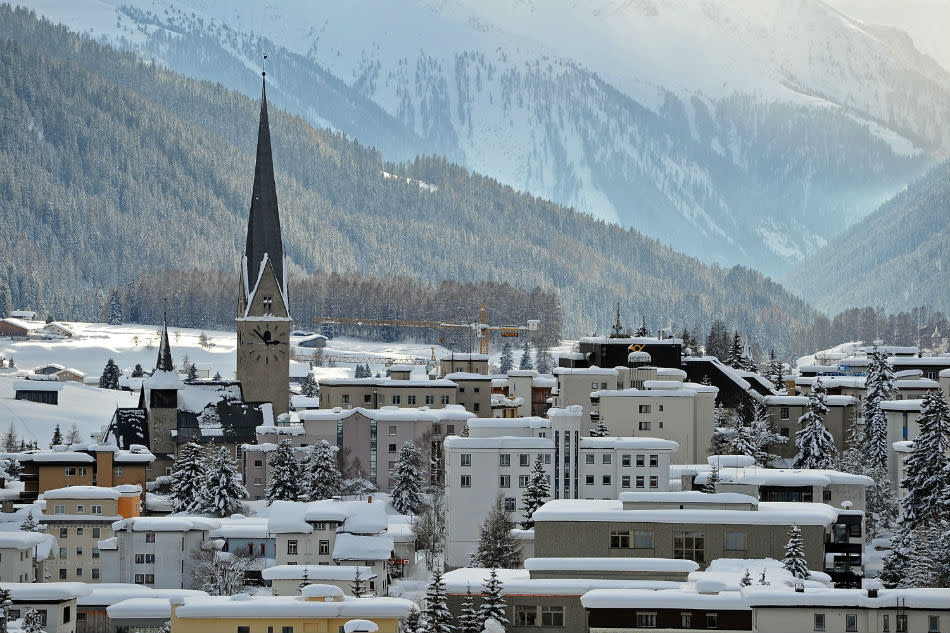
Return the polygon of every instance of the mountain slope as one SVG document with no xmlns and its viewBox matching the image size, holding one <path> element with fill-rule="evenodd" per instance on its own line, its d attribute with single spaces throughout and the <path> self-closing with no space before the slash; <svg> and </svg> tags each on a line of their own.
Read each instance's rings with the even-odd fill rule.
<svg viewBox="0 0 950 633">
<path fill-rule="evenodd" d="M 884 201 L 932 163 L 931 152 L 950 149 L 950 131 L 937 122 L 950 119 L 949 75 L 897 31 L 862 25 L 816 0 L 789 3 L 779 0 L 697 3 L 690 0 L 659 0 L 532 3 L 493 0 L 438 3 L 425 0 L 364 0 L 341 3 L 169 0 L 35 0 L 31 6 L 74 27 L 159 60 L 178 71 L 254 95 L 261 50 L 268 50 L 275 102 L 317 125 L 330 125 L 398 160 L 426 153 L 442 155 L 511 186 L 634 228 L 704 260 L 751 265 L 772 274 L 784 270 Z"/>
<path fill-rule="evenodd" d="M 0 271 L 0 310 L 14 304 L 73 318 L 94 319 L 104 302 L 103 291 L 146 273 L 169 268 L 235 270 L 243 242 L 250 191 L 258 108 L 256 102 L 217 86 L 188 79 L 0 5 L 0 99 L 5 105 L 0 122 Z M 651 327 L 706 328 L 714 318 L 722 318 L 752 339 L 786 351 L 794 331 L 814 318 L 814 310 L 777 284 L 748 269 L 706 266 L 639 234 L 516 191 L 438 158 L 403 164 L 385 163 L 378 153 L 336 134 L 320 131 L 274 108 L 271 112 L 271 129 L 289 273 L 299 275 L 315 270 L 356 271 L 375 276 L 401 275 L 434 282 L 440 279 L 507 281 L 529 288 L 540 286 L 558 290 L 567 334 L 606 330 L 613 318 L 612 304 L 620 299 L 625 315 L 645 315 Z M 384 172 L 412 178 L 387 178 Z"/>
<path fill-rule="evenodd" d="M 786 276 L 785 283 L 825 311 L 838 311 L 857 306 L 880 306 L 895 312 L 913 305 L 927 305 L 945 313 L 950 312 L 950 246 L 950 162 L 944 161 L 908 187 Z"/>
</svg>

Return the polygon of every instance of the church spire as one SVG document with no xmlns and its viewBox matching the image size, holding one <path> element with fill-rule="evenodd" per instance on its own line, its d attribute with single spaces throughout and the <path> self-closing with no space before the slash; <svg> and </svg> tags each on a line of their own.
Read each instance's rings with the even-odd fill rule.
<svg viewBox="0 0 950 633">
<path fill-rule="evenodd" d="M 262 95 L 256 161 L 245 251 L 246 262 L 245 277 L 245 302 L 251 296 L 256 288 L 261 269 L 265 262 L 265 256 L 271 263 L 278 286 L 283 294 L 287 292 L 284 286 L 284 261 L 270 137 L 266 95 L 266 73 L 262 73 Z"/>
<path fill-rule="evenodd" d="M 163 328 L 158 352 L 158 356 L 155 369 L 157 371 L 165 371 L 174 372 L 175 370 L 171 356 L 167 325 L 167 314 L 163 313 Z"/>
</svg>

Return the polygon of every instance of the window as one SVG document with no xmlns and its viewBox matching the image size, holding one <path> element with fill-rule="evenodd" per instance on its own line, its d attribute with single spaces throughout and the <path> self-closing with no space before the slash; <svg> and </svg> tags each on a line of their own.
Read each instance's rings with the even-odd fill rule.
<svg viewBox="0 0 950 633">
<path fill-rule="evenodd" d="M 935 615 L 928 615 L 928 633 L 939 633 L 940 629 L 939 622 L 939 616 Z"/>
<path fill-rule="evenodd" d="M 397 427 L 394 425 L 390 425 L 388 428 L 388 432 L 389 436 L 393 436 L 397 435 Z"/>
<path fill-rule="evenodd" d="M 372 395 L 367 393 L 363 395 L 363 399 L 364 403 L 371 403 L 372 401 Z"/>
<path fill-rule="evenodd" d="M 644 628 L 656 628 L 656 613 L 650 613 L 636 612 L 636 618 L 637 626 Z"/>
<path fill-rule="evenodd" d="M 319 546 L 318 553 L 321 555 L 330 555 L 330 547 L 329 540 L 319 540 Z"/>
<path fill-rule="evenodd" d="M 65 506 L 63 505 L 54 505 L 54 514 L 65 514 Z"/>
<path fill-rule="evenodd" d="M 68 528 L 59 528 L 59 538 L 64 539 L 68 537 Z"/>
<path fill-rule="evenodd" d="M 621 456 L 621 466 L 624 467 L 630 467 L 631 465 L 631 455 L 629 454 L 625 454 Z"/>
<path fill-rule="evenodd" d="M 654 532 L 650 530 L 638 530 L 634 532 L 633 547 L 641 549 L 654 549 Z"/>
<path fill-rule="evenodd" d="M 68 558 L 68 548 L 64 547 L 60 548 L 59 558 L 63 559 Z"/>
<path fill-rule="evenodd" d="M 134 558 L 134 562 L 137 564 L 144 564 L 145 560 L 145 555 L 143 554 L 135 554 Z"/>
<path fill-rule="evenodd" d="M 822 498 L 823 502 L 827 503 L 831 502 L 831 491 L 829 490 L 823 490 L 822 493 Z"/>
<path fill-rule="evenodd" d="M 780 410 L 780 419 L 783 420 L 789 420 L 790 416 L 789 407 L 781 407 Z"/>
<path fill-rule="evenodd" d="M 446 434 L 451 435 L 455 434 L 455 425 L 453 424 L 448 424 L 446 427 Z"/>
<path fill-rule="evenodd" d="M 60 570 L 59 568 L 59 578 L 64 581 L 67 577 L 67 571 L 65 568 L 61 568 Z"/>
<path fill-rule="evenodd" d="M 459 393 L 463 393 L 465 392 L 465 388 L 463 387 L 459 387 L 458 390 Z"/>
<path fill-rule="evenodd" d="M 619 548 L 629 548 L 631 543 L 631 538 L 630 531 L 610 531 L 610 548 L 616 549 Z"/>
<path fill-rule="evenodd" d="M 430 405 L 434 404 L 434 395 L 426 395 L 425 398 L 425 403 L 426 405 Z"/>
<path fill-rule="evenodd" d="M 147 532 L 145 536 L 145 542 L 148 543 L 155 543 L 155 533 L 153 532 Z"/>
<path fill-rule="evenodd" d="M 93 559 L 101 558 L 100 557 L 100 551 L 98 547 L 93 547 L 91 551 L 91 555 Z"/>
<path fill-rule="evenodd" d="M 529 479 L 529 475 L 520 475 L 519 478 L 519 488 L 526 488 L 528 484 Z"/>
<path fill-rule="evenodd" d="M 907 622 L 907 614 L 896 614 L 896 629 L 897 633 L 908 633 Z"/>
<path fill-rule="evenodd" d="M 603 475 L 602 478 L 602 485 L 608 486 L 611 485 L 612 480 L 610 475 Z"/>
<path fill-rule="evenodd" d="M 510 488 L 510 475 L 501 475 L 499 479 L 499 488 Z"/>
<path fill-rule="evenodd" d="M 499 456 L 499 467 L 510 467 L 511 456 L 510 454 L 502 453 Z"/>
<path fill-rule="evenodd" d="M 101 538 L 101 528 L 96 527 L 92 529 L 92 538 L 97 539 Z"/>
<path fill-rule="evenodd" d="M 608 465 L 612 463 L 612 455 L 609 453 L 604 453 L 602 456 L 602 463 L 606 465 Z"/>
<path fill-rule="evenodd" d="M 394 443 L 390 443 L 387 448 L 389 453 L 393 453 L 397 452 L 397 445 Z"/>
<path fill-rule="evenodd" d="M 551 454 L 544 454 L 543 458 L 544 464 L 549 465 L 552 463 L 552 458 Z"/>
<path fill-rule="evenodd" d="M 658 488 L 658 476 L 653 475 L 655 476 L 650 476 L 649 481 L 649 486 L 652 490 Z"/>
<path fill-rule="evenodd" d="M 101 515 L 102 513 L 102 506 L 100 505 L 92 505 L 91 508 L 91 514 L 97 515 Z"/>
<path fill-rule="evenodd" d="M 825 614 L 821 613 L 815 613 L 814 616 L 814 631 L 826 631 L 825 620 Z"/>
<path fill-rule="evenodd" d="M 411 395 L 407 395 L 407 404 L 412 405 L 416 405 L 417 403 L 417 396 L 413 394 L 409 394 Z"/>
<path fill-rule="evenodd" d="M 441 404 L 446 405 L 450 404 L 450 396 L 448 395 L 442 395 L 441 398 Z"/>
<path fill-rule="evenodd" d="M 80 504 L 78 504 L 76 508 L 77 513 L 81 513 L 84 512 L 84 505 Z"/>
<path fill-rule="evenodd" d="M 714 629 L 718 628 L 718 613 L 706 613 L 706 628 L 710 629 Z"/>
<path fill-rule="evenodd" d="M 341 399 L 341 403 L 344 404 L 349 404 L 350 402 L 350 398 L 349 394 L 342 394 Z"/>
<path fill-rule="evenodd" d="M 70 606 L 66 606 L 64 607 L 63 608 L 63 623 L 69 623 L 71 620 L 71 610 Z"/>
<path fill-rule="evenodd" d="M 471 467 L 471 454 L 460 454 L 460 465 L 463 467 Z"/>
<path fill-rule="evenodd" d="M 77 536 L 85 535 L 84 534 L 84 528 L 80 527 L 78 527 L 77 529 L 76 527 L 76 532 Z"/>
<path fill-rule="evenodd" d="M 288 540 L 287 545 L 287 554 L 292 555 L 296 555 L 298 552 L 298 540 Z"/>
<path fill-rule="evenodd" d="M 391 397 L 391 404 L 396 405 L 402 404 L 401 403 L 401 395 L 399 394 L 393 394 Z"/>
<path fill-rule="evenodd" d="M 66 467 L 65 470 L 65 476 L 75 476 L 76 474 L 76 468 L 74 467 Z"/>
<path fill-rule="evenodd" d="M 76 576 L 78 577 L 82 577 L 83 575 L 83 569 L 84 568 L 80 567 L 76 569 Z"/>
<path fill-rule="evenodd" d="M 622 488 L 629 489 L 631 486 L 631 477 L 628 475 L 622 475 L 621 482 L 621 484 Z"/>
<path fill-rule="evenodd" d="M 461 475 L 460 480 L 460 487 L 465 488 L 471 488 L 471 475 Z"/>
<path fill-rule="evenodd" d="M 636 476 L 636 488 L 641 489 L 645 487 L 645 477 L 643 476 Z"/>
<path fill-rule="evenodd" d="M 651 413 L 651 405 L 647 404 L 640 404 L 638 407 L 638 412 L 642 414 L 646 413 L 647 414 Z"/>
<path fill-rule="evenodd" d="M 153 553 L 147 553 L 145 556 L 145 563 L 148 564 L 154 564 L 155 560 L 155 554 Z"/>
<path fill-rule="evenodd" d="M 589 465 L 593 465 L 595 462 L 595 458 L 594 454 L 590 453 L 586 453 L 588 454 L 585 454 L 585 463 Z"/>
<path fill-rule="evenodd" d="M 790 431 L 788 427 L 781 427 L 780 430 L 780 435 L 786 438 L 790 436 Z"/>
<path fill-rule="evenodd" d="M 248 626 L 238 626 L 237 629 L 237 633 L 250 633 L 250 627 Z"/>
<path fill-rule="evenodd" d="M 541 608 L 541 626 L 558 627 L 564 627 L 564 614 L 562 606 L 549 606 L 543 605 Z"/>
<path fill-rule="evenodd" d="M 505 511 L 512 512 L 516 511 L 516 499 L 512 497 L 506 497 L 504 500 L 504 507 Z"/>
<path fill-rule="evenodd" d="M 530 464 L 530 454 L 519 454 L 519 467 L 528 467 Z"/>
<path fill-rule="evenodd" d="M 639 455 L 636 455 L 636 467 L 640 468 L 644 467 L 645 463 L 645 456 L 641 454 L 637 454 Z"/>
<path fill-rule="evenodd" d="M 726 532 L 724 540 L 724 549 L 728 551 L 740 551 L 746 549 L 746 534 L 743 532 Z"/>
<path fill-rule="evenodd" d="M 846 626 L 845 630 L 848 632 L 855 632 L 858 630 L 857 625 L 857 614 L 846 614 Z"/>
<path fill-rule="evenodd" d="M 594 475 L 590 474 L 591 475 L 585 475 L 585 485 L 591 486 L 594 485 Z"/>
<path fill-rule="evenodd" d="M 704 533 L 698 532 L 674 531 L 673 556 L 674 559 L 681 559 L 692 560 L 698 563 L 704 563 Z"/>
<path fill-rule="evenodd" d="M 639 430 L 643 431 L 652 429 L 651 428 L 651 423 L 648 421 L 640 421 L 638 425 Z"/>
<path fill-rule="evenodd" d="M 261 460 L 254 460 L 254 466 L 257 467 L 263 467 L 263 461 Z"/>
<path fill-rule="evenodd" d="M 115 467 L 114 470 L 114 475 L 117 476 L 121 477 L 123 475 L 123 471 L 122 467 Z"/>
<path fill-rule="evenodd" d="M 537 626 L 537 610 L 535 606 L 531 606 L 515 605 L 515 626 Z"/>
<path fill-rule="evenodd" d="M 681 628 L 686 629 L 692 628 L 692 613 L 681 613 Z"/>
<path fill-rule="evenodd" d="M 294 633 L 294 631 L 293 626 L 282 626 L 282 630 L 281 633 Z"/>
<path fill-rule="evenodd" d="M 600 383 L 596 382 L 592 382 L 592 389 L 597 390 L 595 389 L 599 389 L 599 387 Z"/>
<path fill-rule="evenodd" d="M 882 628 L 883 633 L 889 633 L 890 631 L 889 615 L 884 613 L 883 617 Z"/>
<path fill-rule="evenodd" d="M 659 412 L 663 412 L 664 410 L 664 406 L 665 405 L 661 404 L 657 406 L 659 407 L 658 408 Z"/>
<path fill-rule="evenodd" d="M 659 467 L 658 466 L 658 455 L 654 454 L 650 454 L 649 464 L 651 468 Z"/>
</svg>

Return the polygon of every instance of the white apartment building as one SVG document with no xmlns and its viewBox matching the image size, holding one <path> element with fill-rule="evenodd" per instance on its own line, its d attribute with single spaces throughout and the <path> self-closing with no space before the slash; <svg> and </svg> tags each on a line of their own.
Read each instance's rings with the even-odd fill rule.
<svg viewBox="0 0 950 633">
<path fill-rule="evenodd" d="M 58 544 L 57 554 L 48 564 L 52 581 L 71 581 L 97 583 L 102 581 L 103 562 L 101 556 L 99 541 L 111 537 L 113 523 L 122 519 L 118 511 L 118 503 L 121 493 L 114 488 L 91 486 L 73 486 L 64 488 L 46 491 L 44 495 L 46 507 L 42 521 L 47 527 L 48 532 L 57 538 Z"/>
<path fill-rule="evenodd" d="M 588 435 L 591 427 L 591 419 L 590 414 L 592 410 L 590 396 L 592 391 L 616 390 L 619 379 L 619 369 L 602 368 L 598 367 L 574 368 L 557 367 L 552 370 L 557 383 L 552 392 L 555 407 L 565 409 L 571 406 L 578 406 L 582 408 L 581 426 L 584 431 L 584 435 Z"/>
<path fill-rule="evenodd" d="M 56 545 L 56 541 L 51 535 L 43 533 L 19 531 L 15 532 L 0 532 L 0 582 L 15 582 L 19 583 L 44 582 L 44 564 Z"/>
<path fill-rule="evenodd" d="M 141 585 L 153 588 L 166 588 L 191 589 L 195 586 L 193 553 L 207 543 L 210 531 L 220 526 L 219 520 L 194 517 L 138 517 L 117 521 L 113 526 L 114 536 L 99 543 L 102 555 L 103 581 Z"/>
<path fill-rule="evenodd" d="M 7 613 L 8 620 L 16 620 L 22 618 L 31 609 L 37 611 L 43 631 L 47 633 L 75 633 L 77 618 L 77 598 L 87 595 L 92 592 L 92 585 L 83 582 L 37 583 L 10 583 L 4 582 L 0 587 L 11 592 L 12 605 Z"/>
</svg>

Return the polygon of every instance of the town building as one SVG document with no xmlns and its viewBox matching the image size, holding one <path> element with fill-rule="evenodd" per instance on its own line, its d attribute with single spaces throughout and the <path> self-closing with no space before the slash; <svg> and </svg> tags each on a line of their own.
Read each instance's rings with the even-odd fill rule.
<svg viewBox="0 0 950 633">
<path fill-rule="evenodd" d="M 158 589 L 133 584 L 105 582 L 89 586 L 92 591 L 77 598 L 76 633 L 116 633 L 134 631 L 145 633 L 157 633 L 170 619 L 170 611 L 169 598 L 173 596 L 207 596 L 203 591 L 180 589 Z M 164 602 L 164 610 L 159 609 L 159 616 L 154 617 L 156 606 L 160 606 Z M 112 606 L 125 605 L 120 609 L 113 610 Z M 134 612 L 129 608 L 135 606 Z"/>
<path fill-rule="evenodd" d="M 266 568 L 262 573 L 263 580 L 270 584 L 272 594 L 276 596 L 294 596 L 301 595 L 301 589 L 308 584 L 321 584 L 332 585 L 339 588 L 346 595 L 351 595 L 355 578 L 358 572 L 362 582 L 368 587 L 370 582 L 376 587 L 378 578 L 376 571 L 372 567 L 355 565 L 278 565 Z"/>
<path fill-rule="evenodd" d="M 34 532 L 16 531 L 18 532 L 0 532 L 0 582 L 13 582 L 20 583 L 43 582 L 44 578 L 45 564 L 56 545 L 56 540 L 49 534 Z"/>
<path fill-rule="evenodd" d="M 439 361 L 440 374 L 443 376 L 457 372 L 486 375 L 489 375 L 488 355 L 480 353 L 465 353 L 452 351 L 449 355 L 441 357 Z"/>
<path fill-rule="evenodd" d="M 98 583 L 103 581 L 103 561 L 99 542 L 111 538 L 113 523 L 124 519 L 119 513 L 119 501 L 121 494 L 117 489 L 93 486 L 76 485 L 45 492 L 46 509 L 43 519 L 49 533 L 57 537 L 58 553 L 47 565 L 52 581 L 68 581 Z"/>
<path fill-rule="evenodd" d="M 795 444 L 795 434 L 800 428 L 798 421 L 808 410 L 808 397 L 800 395 L 773 395 L 762 398 L 769 416 L 781 435 L 790 439 L 784 444 L 776 444 L 771 447 L 772 451 L 780 457 L 790 461 L 797 454 L 798 450 Z M 823 418 L 824 427 L 831 433 L 838 451 L 842 452 L 848 448 L 847 439 L 852 422 L 860 416 L 861 407 L 859 401 L 854 397 L 846 395 L 828 395 L 825 400 L 829 411 Z"/>
<path fill-rule="evenodd" d="M 10 591 L 12 604 L 6 614 L 7 620 L 19 620 L 31 609 L 38 613 L 42 630 L 48 633 L 77 633 L 77 599 L 91 592 L 91 586 L 82 582 L 42 583 L 20 583 L 2 582 L 0 588 Z"/>
<path fill-rule="evenodd" d="M 15 399 L 54 405 L 58 405 L 58 396 L 64 386 L 55 375 L 32 374 L 14 382 Z"/>
<path fill-rule="evenodd" d="M 455 403 L 467 410 L 472 412 L 475 416 L 483 418 L 492 417 L 492 387 L 494 376 L 486 374 L 459 372 L 454 372 L 445 376 L 445 379 L 450 381 L 457 385 L 455 397 Z"/>
<path fill-rule="evenodd" d="M 105 488 L 126 485 L 137 486 L 140 496 L 145 488 L 149 467 L 156 457 L 143 446 L 133 445 L 130 450 L 122 450 L 110 445 L 81 444 L 72 446 L 58 445 L 52 449 L 26 452 L 17 454 L 22 470 L 20 478 L 24 486 L 20 496 L 20 502 L 31 502 L 48 491 L 73 486 L 99 486 Z"/>
<path fill-rule="evenodd" d="M 323 379 L 319 381 L 320 393 L 320 409 L 332 409 L 336 408 L 349 409 L 359 407 L 366 409 L 377 409 L 387 406 L 413 408 L 421 406 L 440 407 L 457 404 L 457 383 L 446 379 L 409 379 L 390 376 L 378 378 L 359 378 Z"/>
</svg>

